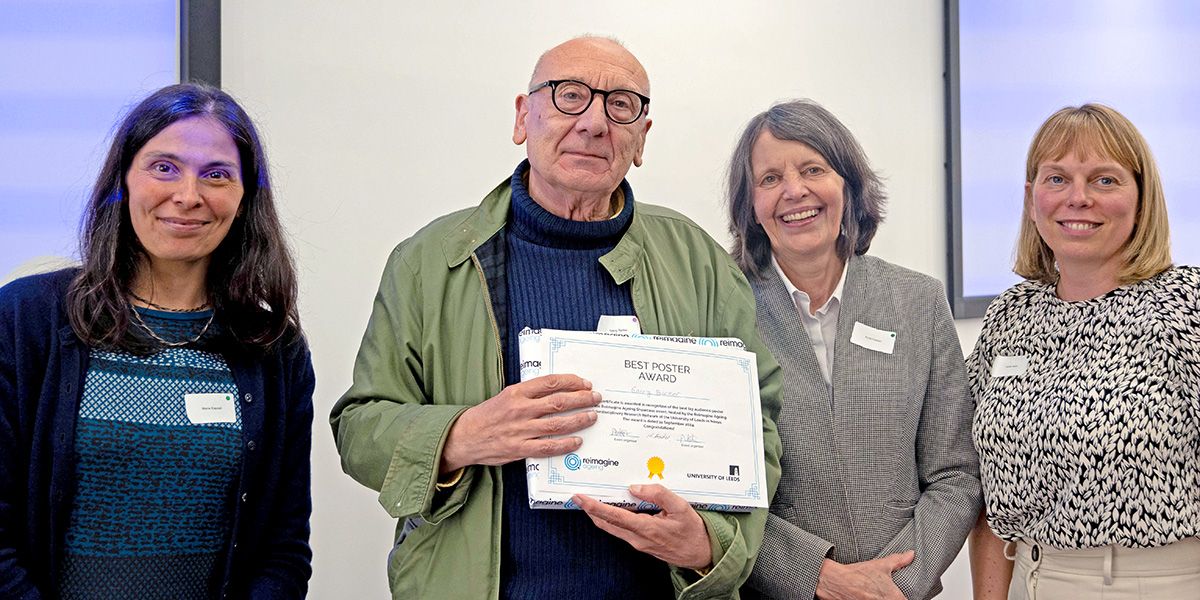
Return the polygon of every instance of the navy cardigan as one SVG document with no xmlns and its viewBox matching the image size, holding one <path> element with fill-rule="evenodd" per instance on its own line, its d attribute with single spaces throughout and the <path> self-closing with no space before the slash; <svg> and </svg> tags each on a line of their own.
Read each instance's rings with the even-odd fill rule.
<svg viewBox="0 0 1200 600">
<path fill-rule="evenodd" d="M 73 269 L 18 279 L 0 289 L 0 599 L 38 600 L 48 597 L 62 554 L 63 538 L 71 510 L 74 481 L 73 447 L 76 419 L 91 350 L 73 333 L 65 309 L 66 289 L 77 271 Z M 233 507 L 233 534 L 227 542 L 223 589 L 227 598 L 304 598 L 311 573 L 311 551 L 308 544 L 311 506 L 310 453 L 314 378 L 308 346 L 301 340 L 254 359 L 235 354 L 225 355 L 241 395 L 244 443 L 241 475 L 236 495 L 228 499 Z"/>
</svg>

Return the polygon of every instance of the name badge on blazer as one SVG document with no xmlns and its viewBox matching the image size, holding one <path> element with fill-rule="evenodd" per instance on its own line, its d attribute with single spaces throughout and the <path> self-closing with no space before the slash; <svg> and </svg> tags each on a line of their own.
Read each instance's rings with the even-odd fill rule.
<svg viewBox="0 0 1200 600">
<path fill-rule="evenodd" d="M 1029 356 L 996 356 L 991 367 L 991 377 L 996 378 L 1018 376 L 1025 374 L 1029 367 Z"/>
<path fill-rule="evenodd" d="M 197 393 L 184 395 L 186 413 L 190 422 L 197 425 L 219 423 L 236 423 L 236 416 L 233 395 L 226 393 Z"/>
<path fill-rule="evenodd" d="M 896 333 L 875 328 L 856 321 L 851 334 L 850 342 L 867 349 L 887 354 L 893 354 Z"/>
</svg>

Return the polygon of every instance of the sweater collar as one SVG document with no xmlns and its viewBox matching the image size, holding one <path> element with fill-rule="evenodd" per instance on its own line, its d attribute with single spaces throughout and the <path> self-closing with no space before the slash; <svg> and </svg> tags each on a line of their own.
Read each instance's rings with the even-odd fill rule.
<svg viewBox="0 0 1200 600">
<path fill-rule="evenodd" d="M 525 159 L 515 170 L 510 180 L 512 195 L 509 223 L 512 233 L 525 240 L 540 245 L 558 248 L 569 248 L 576 249 L 610 247 L 618 242 L 632 220 L 634 208 L 633 194 L 628 182 L 623 179 L 616 193 L 625 198 L 620 212 L 609 219 L 601 221 L 575 221 L 562 218 L 547 211 L 530 196 L 525 179 L 530 164 Z"/>
</svg>

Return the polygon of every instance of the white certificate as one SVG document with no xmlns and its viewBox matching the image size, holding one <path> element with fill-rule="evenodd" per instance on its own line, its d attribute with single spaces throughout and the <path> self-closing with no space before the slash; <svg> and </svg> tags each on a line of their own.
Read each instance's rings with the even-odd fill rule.
<svg viewBox="0 0 1200 600">
<path fill-rule="evenodd" d="M 700 508 L 738 512 L 768 506 L 763 449 L 761 410 L 756 358 L 738 340 L 634 335 L 625 336 L 548 329 L 522 332 L 520 346 L 523 381 L 542 374 L 572 373 L 589 380 L 602 396 L 594 425 L 575 434 L 584 440 L 580 449 L 562 456 L 526 460 L 530 505 L 534 508 L 574 508 L 568 500 L 573 493 L 584 493 L 606 503 L 642 509 L 657 508 L 628 494 L 629 484 L 660 483 Z"/>
</svg>

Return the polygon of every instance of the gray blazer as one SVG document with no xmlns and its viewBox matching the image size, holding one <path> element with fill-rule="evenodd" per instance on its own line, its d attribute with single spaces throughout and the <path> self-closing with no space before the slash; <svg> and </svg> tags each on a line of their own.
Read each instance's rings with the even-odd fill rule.
<svg viewBox="0 0 1200 600">
<path fill-rule="evenodd" d="M 783 405 L 777 423 L 784 447 L 781 482 L 772 502 L 761 551 L 743 595 L 748 598 L 813 599 L 822 562 L 826 557 L 847 564 L 914 549 L 914 562 L 892 576 L 907 599 L 928 599 L 941 591 L 940 576 L 956 557 L 982 506 L 978 462 L 971 436 L 973 402 L 967 384 L 962 354 L 943 288 L 935 279 L 866 255 L 849 260 L 841 301 L 830 388 L 823 379 L 809 337 L 778 273 L 772 268 L 760 279 L 750 279 L 756 295 L 759 333 L 783 368 Z M 850 343 L 855 322 L 897 333 L 891 355 Z"/>
</svg>

